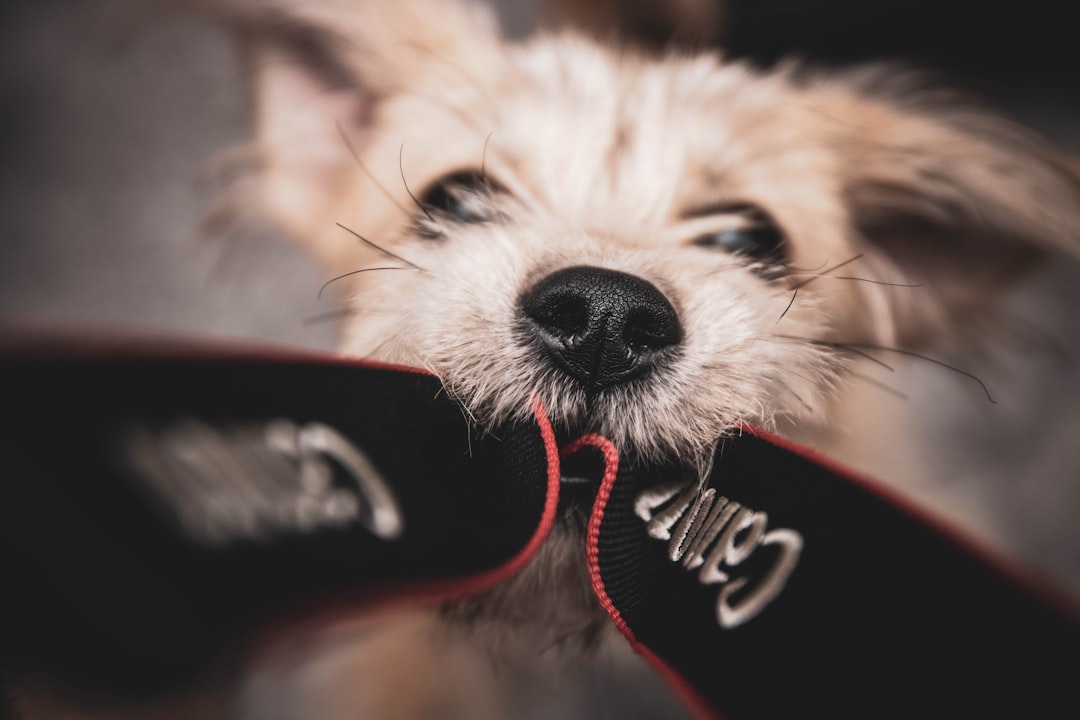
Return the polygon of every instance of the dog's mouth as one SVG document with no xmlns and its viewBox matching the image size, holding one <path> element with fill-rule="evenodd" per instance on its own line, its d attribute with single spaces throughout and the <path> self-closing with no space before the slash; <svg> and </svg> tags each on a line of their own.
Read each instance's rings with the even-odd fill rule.
<svg viewBox="0 0 1080 720">
<path fill-rule="evenodd" d="M 560 427 L 555 426 L 555 437 L 557 445 L 563 455 L 561 462 L 561 481 L 564 488 L 575 486 L 581 486 L 598 482 L 604 471 L 602 459 L 599 453 L 593 452 L 567 452 L 584 437 L 594 434 L 594 431 L 585 425 L 573 425 L 565 424 Z"/>
<path fill-rule="evenodd" d="M 563 458 L 561 465 L 561 485 L 559 501 L 561 513 L 573 523 L 584 529 L 589 510 L 594 502 L 604 475 L 605 466 L 603 458 L 598 452 L 577 452 Z"/>
<path fill-rule="evenodd" d="M 694 466 L 671 455 L 664 457 L 651 456 L 647 463 L 632 447 L 621 447 L 602 434 L 581 429 L 588 426 L 565 426 L 556 431 L 556 440 L 562 454 L 560 465 L 561 484 L 559 502 L 560 514 L 566 524 L 584 531 L 603 479 L 610 472 L 618 472 L 621 477 L 639 476 L 635 482 L 655 483 L 660 479 L 684 478 L 689 483 L 698 471 Z M 614 451 L 616 467 L 608 466 L 612 459 L 609 451 Z"/>
</svg>

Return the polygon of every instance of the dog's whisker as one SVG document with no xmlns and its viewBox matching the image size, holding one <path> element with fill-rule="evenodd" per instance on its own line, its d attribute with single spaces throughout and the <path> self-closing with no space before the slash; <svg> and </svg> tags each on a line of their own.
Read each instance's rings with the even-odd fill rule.
<svg viewBox="0 0 1080 720">
<path fill-rule="evenodd" d="M 989 402 L 993 404 L 998 404 L 992 395 L 986 383 L 975 374 L 947 362 L 911 350 L 871 344 L 849 343 L 848 348 L 862 348 L 894 353 L 924 361 L 946 369 L 970 379 L 979 385 Z"/>
<path fill-rule="evenodd" d="M 329 285 L 348 277 L 364 273 L 385 270 L 404 270 L 415 271 L 418 269 L 411 267 L 389 266 L 379 266 L 375 267 L 367 267 L 341 274 L 325 282 L 320 288 L 317 294 L 317 299 L 321 299 L 323 293 Z"/>
<path fill-rule="evenodd" d="M 340 122 L 334 121 L 340 136 L 349 152 L 356 164 L 367 176 L 381 193 L 399 210 L 406 216 L 410 216 L 411 214 L 382 183 L 361 159 Z"/>
<path fill-rule="evenodd" d="M 403 168 L 403 156 L 404 142 L 399 147 L 399 172 L 404 189 L 418 209 L 427 217 L 430 222 L 435 223 L 435 219 L 425 205 L 421 203 L 409 187 L 405 175 Z"/>
<path fill-rule="evenodd" d="M 820 265 L 813 268 L 801 268 L 794 266 L 788 266 L 788 270 L 793 271 L 793 274 L 808 273 L 817 273 L 823 268 L 827 266 L 831 258 L 827 257 Z"/>
<path fill-rule="evenodd" d="M 858 253 L 852 257 L 828 268 L 793 286 L 793 290 L 797 290 L 819 279 L 828 275 L 832 272 L 859 260 L 864 256 L 864 253 Z"/>
<path fill-rule="evenodd" d="M 351 229 L 339 222 L 334 222 L 337 226 L 351 234 L 367 246 L 381 253 L 386 256 L 399 261 L 409 266 L 414 269 L 427 274 L 431 274 L 426 269 L 402 257 L 371 241 L 354 230 Z"/>
<path fill-rule="evenodd" d="M 894 367 L 866 352 L 857 348 L 844 345 L 837 345 L 835 346 L 847 352 L 858 355 L 890 372 L 896 372 Z"/>
<path fill-rule="evenodd" d="M 777 320 L 776 323 L 777 325 L 786 316 L 792 307 L 794 303 L 798 293 L 799 288 L 797 286 L 793 291 L 790 299 L 786 307 Z"/>
<path fill-rule="evenodd" d="M 863 350 L 845 343 L 834 343 L 814 341 L 814 344 L 821 344 L 836 348 L 849 353 L 857 355 L 877 365 L 890 372 L 895 372 L 895 367 Z"/>
<path fill-rule="evenodd" d="M 896 397 L 901 400 L 908 401 L 909 397 L 906 393 L 868 374 L 849 369 L 845 372 L 851 376 L 869 384 Z"/>
<path fill-rule="evenodd" d="M 854 276 L 841 276 L 818 274 L 814 274 L 811 279 L 823 279 L 853 281 L 891 287 L 910 288 L 915 288 L 924 287 L 924 283 L 907 283 L 893 282 Z M 797 273 L 790 276 L 797 277 L 803 273 Z"/>
<path fill-rule="evenodd" d="M 894 368 L 886 364 L 878 358 L 873 357 L 868 351 L 873 350 L 885 352 L 890 352 L 920 360 L 943 368 L 970 379 L 979 385 L 989 402 L 996 405 L 997 403 L 985 382 L 975 374 L 950 363 L 918 352 L 905 349 L 868 343 L 848 343 L 819 340 L 810 340 L 815 344 L 822 344 L 859 355 L 894 372 Z"/>
<path fill-rule="evenodd" d="M 483 134 L 487 137 L 493 134 L 490 120 L 481 121 L 472 117 L 462 108 L 430 95 L 417 94 L 416 97 L 430 103 L 454 116 L 478 134 Z M 512 187 L 518 199 L 531 208 L 542 207 L 527 185 L 519 182 Z M 490 155 L 500 159 L 504 170 L 514 165 L 513 160 L 500 150 L 498 146 L 490 146 L 485 139 L 484 161 L 486 164 L 486 155 Z M 512 179 L 513 175 L 502 178 L 505 181 Z"/>
</svg>

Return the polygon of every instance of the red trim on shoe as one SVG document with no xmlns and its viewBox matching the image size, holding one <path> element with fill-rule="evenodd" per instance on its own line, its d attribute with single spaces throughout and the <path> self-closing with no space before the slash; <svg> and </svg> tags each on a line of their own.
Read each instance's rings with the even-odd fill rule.
<svg viewBox="0 0 1080 720">
<path fill-rule="evenodd" d="M 564 458 L 587 446 L 599 450 L 603 456 L 605 467 L 600 486 L 587 526 L 586 541 L 586 553 L 588 572 L 592 588 L 600 603 L 622 635 L 628 640 L 635 652 L 642 656 L 665 681 L 677 692 L 696 715 L 704 720 L 722 720 L 722 716 L 673 668 L 638 640 L 607 593 L 604 585 L 599 566 L 599 534 L 606 507 L 618 474 L 619 454 L 613 443 L 603 436 L 592 434 L 581 437 L 565 446 L 560 454 Z"/>
<path fill-rule="evenodd" d="M 538 399 L 533 398 L 532 408 L 541 432 L 547 463 L 547 487 L 543 512 L 539 523 L 533 535 L 519 553 L 503 565 L 467 579 L 465 584 L 457 584 L 461 589 L 463 594 L 474 594 L 511 576 L 521 569 L 532 557 L 547 538 L 553 526 L 558 504 L 561 475 L 560 456 L 553 428 L 544 408 Z"/>
<path fill-rule="evenodd" d="M 635 639 L 632 632 L 605 591 L 598 564 L 598 544 L 601 521 L 617 475 L 619 463 L 619 453 L 610 440 L 600 435 L 590 434 L 577 439 L 563 448 L 561 457 L 572 455 L 583 447 L 590 446 L 600 451 L 603 457 L 605 467 L 600 486 L 587 526 L 586 541 L 586 553 L 588 569 L 591 585 L 601 604 L 621 633 L 634 643 Z"/>
</svg>

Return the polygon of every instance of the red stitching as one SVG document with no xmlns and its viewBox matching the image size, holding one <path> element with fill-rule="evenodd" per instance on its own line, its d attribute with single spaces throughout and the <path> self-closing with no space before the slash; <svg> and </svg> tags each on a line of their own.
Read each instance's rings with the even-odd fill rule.
<svg viewBox="0 0 1080 720">
<path fill-rule="evenodd" d="M 633 633 L 606 592 L 600 573 L 598 557 L 598 541 L 605 508 L 608 501 L 617 475 L 619 463 L 619 454 L 613 443 L 605 437 L 595 434 L 591 434 L 579 438 L 562 449 L 562 457 L 566 457 L 586 446 L 594 447 L 602 453 L 605 467 L 600 486 L 587 527 L 586 544 L 586 553 L 590 583 L 602 607 L 608 614 L 620 632 L 632 642 L 636 642 Z"/>
<path fill-rule="evenodd" d="M 683 698 L 697 716 L 711 720 L 723 720 L 721 716 L 680 673 L 638 640 L 607 593 L 600 573 L 598 544 L 601 524 L 618 473 L 619 453 L 612 441 L 600 435 L 592 434 L 577 439 L 563 448 L 561 455 L 563 459 L 586 446 L 594 447 L 602 453 L 605 467 L 600 486 L 587 527 L 586 550 L 589 577 L 593 589 L 601 605 L 616 626 L 637 653 L 641 655 Z"/>
<path fill-rule="evenodd" d="M 548 536 L 554 524 L 557 508 L 561 477 L 560 457 L 554 431 L 544 408 L 538 398 L 533 398 L 532 408 L 541 433 L 548 467 L 547 486 L 544 506 L 539 524 L 533 535 L 519 553 L 507 562 L 500 566 L 467 579 L 458 586 L 463 595 L 476 593 L 514 574 L 528 562 Z"/>
</svg>

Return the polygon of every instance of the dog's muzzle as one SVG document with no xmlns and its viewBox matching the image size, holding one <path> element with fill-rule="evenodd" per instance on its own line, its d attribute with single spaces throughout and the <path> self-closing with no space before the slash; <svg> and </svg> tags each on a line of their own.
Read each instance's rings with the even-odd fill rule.
<svg viewBox="0 0 1080 720">
<path fill-rule="evenodd" d="M 596 267 L 576 266 L 555 272 L 540 281 L 521 298 L 520 307 L 533 332 L 548 355 L 561 370 L 592 392 L 626 382 L 651 370 L 657 362 L 677 348 L 682 339 L 682 330 L 675 309 L 660 290 L 647 281 L 629 274 Z"/>
</svg>

